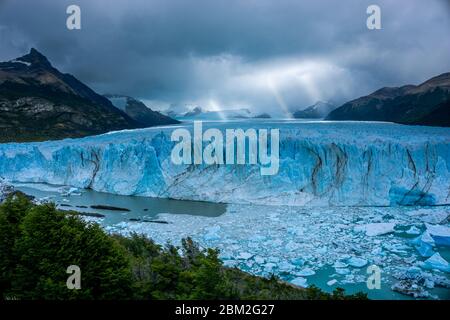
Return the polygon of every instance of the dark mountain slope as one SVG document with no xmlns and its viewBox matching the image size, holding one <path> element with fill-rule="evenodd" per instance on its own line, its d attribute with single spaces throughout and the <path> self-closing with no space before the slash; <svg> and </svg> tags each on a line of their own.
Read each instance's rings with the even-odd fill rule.
<svg viewBox="0 0 450 320">
<path fill-rule="evenodd" d="M 336 108 L 336 106 L 330 103 L 326 102 L 318 101 L 313 105 L 301 110 L 299 110 L 293 113 L 293 117 L 295 118 L 314 119 L 323 118 L 329 114 L 330 112 Z"/>
<path fill-rule="evenodd" d="M 30 53 L 22 57 L 6 62 L 0 62 L 0 142 L 23 141 L 35 141 L 92 135 L 103 133 L 114 130 L 139 128 L 144 126 L 113 106 L 108 99 L 98 94 L 70 74 L 64 74 L 55 69 L 45 57 L 35 49 L 31 49 Z"/>
<path fill-rule="evenodd" d="M 449 114 L 450 90 L 450 73 L 445 73 L 433 78 L 432 78 L 417 86 L 409 85 L 401 87 L 387 88 L 383 88 L 369 95 L 350 101 L 333 111 L 327 116 L 326 120 L 354 120 L 377 121 L 387 121 L 408 124 L 439 126 L 449 126 L 450 122 L 449 118 L 441 118 Z"/>
<path fill-rule="evenodd" d="M 160 112 L 154 111 L 149 108 L 142 102 L 138 100 L 128 96 L 116 95 L 111 95 L 109 94 L 104 96 L 109 99 L 113 104 L 117 108 L 123 111 L 131 118 L 144 126 L 166 125 L 171 124 L 176 124 L 181 122 L 176 120 L 162 114 Z"/>
</svg>

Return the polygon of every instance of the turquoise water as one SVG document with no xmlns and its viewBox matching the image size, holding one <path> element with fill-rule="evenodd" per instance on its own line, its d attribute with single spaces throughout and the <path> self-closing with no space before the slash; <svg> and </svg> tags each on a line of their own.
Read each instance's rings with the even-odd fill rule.
<svg viewBox="0 0 450 320">
<path fill-rule="evenodd" d="M 208 217 L 215 217 L 225 213 L 227 205 L 197 201 L 183 201 L 179 200 L 155 198 L 132 196 L 126 196 L 111 194 L 89 190 L 83 190 L 80 192 L 75 192 L 71 195 L 62 195 L 57 186 L 44 191 L 39 188 L 43 185 L 24 184 L 20 184 L 17 189 L 27 194 L 34 196 L 39 199 L 45 198 L 49 201 L 56 203 L 61 210 L 72 210 L 84 213 L 95 213 L 105 215 L 104 224 L 114 224 L 123 221 L 130 221 L 130 219 L 155 219 L 159 214 L 164 213 L 179 215 L 196 215 Z M 94 209 L 90 207 L 93 205 L 105 205 L 120 208 L 128 209 L 130 211 Z"/>
<path fill-rule="evenodd" d="M 300 239 L 293 235 L 289 228 L 294 227 L 305 219 L 313 225 L 327 221 L 334 224 L 332 215 L 324 219 L 317 216 L 316 212 L 322 212 L 325 216 L 329 210 L 365 210 L 358 213 L 362 217 L 372 210 L 383 216 L 412 209 L 379 208 L 349 209 L 311 208 L 292 208 L 286 207 L 281 211 L 287 211 L 274 218 L 278 223 L 270 226 L 271 211 L 280 207 L 248 206 L 233 206 L 214 203 L 115 195 L 89 190 L 73 190 L 68 195 L 69 187 L 35 184 L 18 184 L 17 189 L 41 199 L 54 202 L 63 210 L 75 210 L 81 212 L 104 214 L 104 219 L 95 220 L 109 231 L 125 234 L 129 231 L 147 234 L 159 243 L 176 242 L 186 236 L 191 236 L 203 246 L 216 247 L 226 253 L 228 248 L 237 246 L 237 252 L 244 250 L 266 258 L 274 255 L 280 258 L 279 263 L 290 260 L 281 248 L 286 245 L 281 243 L 272 250 L 268 247 L 280 239 L 274 234 L 273 239 L 262 240 L 252 239 L 266 225 L 268 234 L 275 232 L 285 241 L 314 241 L 328 235 L 324 234 L 306 235 Z M 313 284 L 326 291 L 331 292 L 337 287 L 344 288 L 347 293 L 366 292 L 371 299 L 413 299 L 413 298 L 390 290 L 394 280 L 391 275 L 382 273 L 381 289 L 368 290 L 365 282 L 358 281 L 346 283 L 345 276 L 337 275 L 333 267 L 327 264 L 315 270 L 315 275 L 305 277 L 309 285 Z M 450 289 L 435 288 L 427 291 L 441 299 L 450 299 Z M 238 267 L 246 271 L 263 276 L 267 274 L 254 265 L 239 263 Z M 216 239 L 207 236 L 210 229 L 220 226 L 227 237 L 223 236 Z M 130 211 L 91 209 L 91 205 L 105 205 L 124 208 Z M 404 239 L 408 241 L 418 236 L 397 232 L 388 239 Z M 445 260 L 450 261 L 450 251 L 448 247 L 438 247 L 437 250 Z M 366 267 L 352 270 L 355 277 L 367 278 Z M 295 276 L 280 272 L 280 276 L 287 281 L 292 280 Z M 141 222 L 145 219 L 153 221 L 164 221 L 169 224 L 149 223 Z M 226 263 L 236 258 L 236 254 L 224 258 Z M 338 284 L 330 285 L 326 283 L 333 279 L 339 280 Z M 337 238 L 346 236 L 338 233 L 333 236 Z M 254 216 L 261 216 L 262 221 L 255 220 Z M 300 211 L 299 220 L 293 216 Z M 450 210 L 446 206 L 441 210 Z M 207 221 L 206 225 L 202 226 L 203 221 Z"/>
</svg>

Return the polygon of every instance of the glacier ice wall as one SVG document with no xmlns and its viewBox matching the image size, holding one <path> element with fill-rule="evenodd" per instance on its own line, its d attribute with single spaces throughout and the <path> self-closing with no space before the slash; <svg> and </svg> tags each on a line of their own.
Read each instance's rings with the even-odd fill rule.
<svg viewBox="0 0 450 320">
<path fill-rule="evenodd" d="M 377 123 L 285 123 L 273 121 L 257 125 L 263 129 L 280 128 L 280 172 L 273 176 L 261 176 L 258 165 L 174 165 L 169 158 L 173 144 L 170 140 L 170 134 L 175 127 L 154 128 L 116 132 L 92 137 L 38 143 L 0 144 L 0 177 L 16 182 L 34 182 L 67 185 L 118 194 L 233 203 L 253 203 L 299 205 L 431 205 L 448 204 L 450 199 L 450 130 L 445 128 L 434 128 Z M 231 127 L 245 129 L 256 124 L 238 123 Z M 224 128 L 230 124 L 210 124 Z"/>
</svg>

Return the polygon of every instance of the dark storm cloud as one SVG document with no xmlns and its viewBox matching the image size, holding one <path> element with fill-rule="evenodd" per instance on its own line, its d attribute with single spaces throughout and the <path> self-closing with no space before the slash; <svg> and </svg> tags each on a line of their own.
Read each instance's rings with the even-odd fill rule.
<svg viewBox="0 0 450 320">
<path fill-rule="evenodd" d="M 402 1 L 346 0 L 342 1 L 232 0 L 160 0 L 142 1 L 108 0 L 72 1 L 38 0 L 34 1 L 12 0 L 0 2 L 0 60 L 7 60 L 20 55 L 34 47 L 46 54 L 57 68 L 73 74 L 100 92 L 121 93 L 152 101 L 154 107 L 170 104 L 199 104 L 209 107 L 251 106 L 264 110 L 279 110 L 304 106 L 318 99 L 330 99 L 339 102 L 364 94 L 381 86 L 420 82 L 431 76 L 450 70 L 450 40 L 447 33 L 450 28 L 450 15 L 447 1 L 406 0 Z M 79 4 L 82 12 L 82 30 L 70 31 L 65 28 L 66 9 L 69 4 Z M 382 30 L 371 31 L 366 28 L 366 7 L 371 4 L 378 4 L 382 11 Z"/>
</svg>

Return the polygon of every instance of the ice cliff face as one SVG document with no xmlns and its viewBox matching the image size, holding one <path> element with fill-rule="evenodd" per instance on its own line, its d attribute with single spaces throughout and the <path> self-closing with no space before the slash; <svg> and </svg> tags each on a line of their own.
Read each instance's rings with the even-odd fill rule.
<svg viewBox="0 0 450 320">
<path fill-rule="evenodd" d="M 170 155 L 174 143 L 170 141 L 170 133 L 176 127 L 154 128 L 116 132 L 93 137 L 38 143 L 14 144 L 0 144 L 0 176 L 10 181 L 61 184 L 119 194 L 234 203 L 255 203 L 301 205 L 434 205 L 450 203 L 450 129 L 406 126 L 382 123 L 289 123 L 269 121 L 256 123 L 238 122 L 232 124 L 214 123 L 209 125 L 221 128 L 244 128 L 258 126 L 265 129 L 280 128 L 280 172 L 274 176 L 261 176 L 258 165 L 176 165 L 171 162 Z"/>
</svg>

